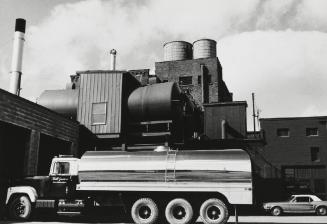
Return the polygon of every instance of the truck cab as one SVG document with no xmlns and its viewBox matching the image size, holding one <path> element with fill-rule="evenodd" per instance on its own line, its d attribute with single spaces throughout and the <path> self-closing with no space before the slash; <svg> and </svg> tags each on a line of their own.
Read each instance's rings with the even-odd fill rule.
<svg viewBox="0 0 327 224">
<path fill-rule="evenodd" d="M 78 182 L 78 159 L 71 156 L 61 156 L 53 158 L 48 176 L 37 176 L 25 178 L 16 183 L 16 185 L 8 188 L 7 195 L 6 204 L 8 208 L 9 216 L 14 219 L 23 220 L 27 220 L 31 214 L 32 208 L 50 208 L 55 209 L 61 207 L 58 205 L 66 205 L 66 200 L 74 199 L 76 191 L 76 186 Z"/>
<path fill-rule="evenodd" d="M 49 174 L 50 182 L 50 187 L 48 197 L 58 198 L 69 197 L 73 197 L 75 192 L 76 186 L 78 182 L 78 159 L 70 156 L 58 156 L 60 157 L 55 157 L 52 161 Z"/>
</svg>

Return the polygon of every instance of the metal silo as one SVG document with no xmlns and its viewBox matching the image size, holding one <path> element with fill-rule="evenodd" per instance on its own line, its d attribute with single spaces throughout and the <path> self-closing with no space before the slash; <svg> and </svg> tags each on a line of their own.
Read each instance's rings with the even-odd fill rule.
<svg viewBox="0 0 327 224">
<path fill-rule="evenodd" d="M 192 44 L 184 41 L 171 41 L 173 42 L 168 42 L 164 44 L 164 61 L 184 60 L 187 60 L 192 59 Z"/>
<path fill-rule="evenodd" d="M 209 58 L 216 57 L 216 42 L 215 40 L 207 39 L 201 39 L 194 42 L 193 43 L 193 59 L 204 58 Z"/>
</svg>

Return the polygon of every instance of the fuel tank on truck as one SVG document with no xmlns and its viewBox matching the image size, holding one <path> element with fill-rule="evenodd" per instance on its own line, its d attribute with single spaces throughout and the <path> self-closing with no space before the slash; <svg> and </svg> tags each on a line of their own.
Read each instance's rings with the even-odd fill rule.
<svg viewBox="0 0 327 224">
<path fill-rule="evenodd" d="M 115 182 L 159 182 L 157 183 L 171 181 L 175 182 L 212 183 L 252 183 L 251 166 L 251 162 L 248 154 L 244 150 L 238 149 L 229 149 L 227 150 L 203 150 L 167 151 L 146 151 L 130 152 L 90 151 L 85 153 L 80 160 L 79 169 L 79 178 L 81 185 L 93 182 L 109 184 Z"/>
<path fill-rule="evenodd" d="M 165 83 L 160 83 L 138 88 L 133 91 L 128 98 L 128 108 L 129 114 L 134 120 L 139 121 L 167 120 L 173 119 L 175 117 L 181 114 L 182 110 L 180 101 L 181 95 L 181 91 L 177 84 L 173 82 L 167 82 Z"/>
</svg>

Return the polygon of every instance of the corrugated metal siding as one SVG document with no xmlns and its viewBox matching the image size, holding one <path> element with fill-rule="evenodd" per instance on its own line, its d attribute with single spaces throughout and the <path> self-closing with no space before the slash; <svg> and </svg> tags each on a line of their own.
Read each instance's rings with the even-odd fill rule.
<svg viewBox="0 0 327 224">
<path fill-rule="evenodd" d="M 12 94 L 0 89 L 0 120 L 4 122 L 9 123 L 29 129 L 37 131 L 54 137 L 68 141 L 77 142 L 79 129 L 79 124 L 64 117 L 46 108 L 22 98 Z"/>
<path fill-rule="evenodd" d="M 80 73 L 80 81 L 81 79 L 80 89 L 78 111 L 77 119 L 80 123 L 84 125 L 94 133 L 99 134 L 106 134 L 121 133 L 121 116 L 122 94 L 122 80 L 123 72 L 106 72 L 96 71 L 94 72 Z M 106 124 L 92 125 L 91 121 L 92 113 L 92 103 L 100 103 L 106 101 L 107 105 Z"/>
</svg>

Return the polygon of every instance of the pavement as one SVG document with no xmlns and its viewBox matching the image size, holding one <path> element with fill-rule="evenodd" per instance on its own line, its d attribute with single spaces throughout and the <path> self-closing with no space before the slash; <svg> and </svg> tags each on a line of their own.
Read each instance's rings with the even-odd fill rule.
<svg viewBox="0 0 327 224">
<path fill-rule="evenodd" d="M 310 224 L 323 223 L 327 224 L 327 216 L 314 216 L 316 215 L 308 216 L 298 216 L 292 215 L 288 216 L 283 216 L 276 217 L 270 216 L 239 216 L 238 223 L 243 224 L 275 224 L 280 223 L 297 224 L 301 223 L 302 224 Z M 30 222 L 24 222 L 24 224 L 35 224 L 50 223 L 52 224 L 57 223 L 62 224 L 93 223 L 119 224 L 132 224 L 128 222 L 123 222 L 107 220 L 86 222 L 82 220 L 74 218 L 66 218 L 57 221 L 51 220 L 44 221 L 39 220 Z M 231 216 L 228 222 L 229 224 L 235 223 L 235 217 Z M 0 224 L 7 224 L 16 223 L 18 222 L 4 221 L 0 221 Z M 200 221 L 196 223 L 201 223 Z"/>
</svg>

